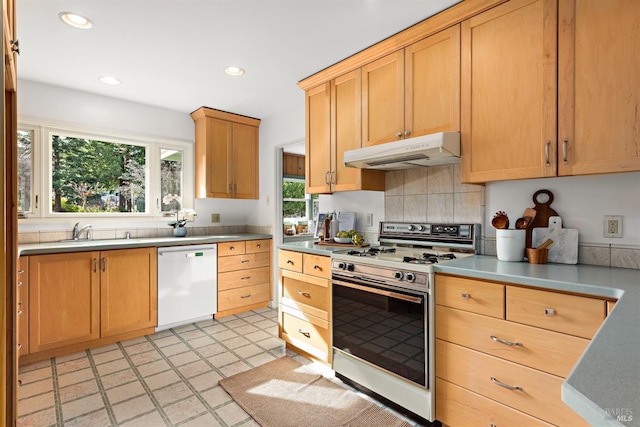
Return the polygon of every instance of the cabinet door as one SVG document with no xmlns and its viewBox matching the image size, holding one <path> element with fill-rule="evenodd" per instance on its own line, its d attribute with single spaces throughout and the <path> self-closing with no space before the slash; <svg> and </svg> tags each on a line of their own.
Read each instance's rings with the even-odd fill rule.
<svg viewBox="0 0 640 427">
<path fill-rule="evenodd" d="M 211 118 L 207 118 L 206 149 L 207 149 L 206 158 L 206 180 L 207 178 L 206 191 L 207 197 L 218 198 L 226 198 L 231 197 L 230 167 L 232 159 L 229 149 L 232 139 L 232 123 L 227 121 Z"/>
<path fill-rule="evenodd" d="M 259 174 L 258 169 L 258 127 L 236 123 L 232 123 L 232 129 L 233 140 L 231 152 L 232 177 L 231 182 L 233 187 L 232 192 L 234 198 L 245 199 L 258 199 L 258 178 Z"/>
<path fill-rule="evenodd" d="M 129 249 L 104 251 L 100 252 L 101 296 L 100 302 L 101 308 L 101 336 L 104 337 L 157 326 L 157 261 L 155 248 L 137 248 Z"/>
<path fill-rule="evenodd" d="M 410 136 L 417 136 L 446 131 L 460 131 L 460 25 L 456 25 L 405 48 L 405 130 L 410 131 Z"/>
<path fill-rule="evenodd" d="M 370 146 L 398 140 L 404 138 L 404 50 L 400 50 L 362 67 L 362 134 L 363 146 Z"/>
<path fill-rule="evenodd" d="M 29 273 L 30 279 L 29 294 L 30 352 L 32 353 L 96 339 L 100 337 L 99 276 L 98 269 L 99 251 L 62 254 L 31 256 L 29 262 Z"/>
<path fill-rule="evenodd" d="M 462 55 L 461 78 L 461 121 L 462 155 L 461 178 L 463 182 L 479 182 L 551 176 L 556 176 L 556 62 L 557 6 L 555 0 L 514 0 L 491 9 L 462 23 L 461 49 Z"/>
<path fill-rule="evenodd" d="M 327 83 L 306 92 L 305 104 L 306 120 L 306 172 L 305 176 L 306 192 L 310 194 L 327 193 L 331 192 L 329 177 L 331 170 L 330 155 L 331 157 L 330 144 L 330 83 Z"/>
<path fill-rule="evenodd" d="M 331 134 L 333 153 L 331 161 L 331 168 L 334 172 L 332 176 L 332 191 L 357 190 L 361 173 L 360 169 L 345 167 L 343 159 L 345 151 L 361 148 L 362 129 L 361 124 L 361 70 L 356 70 L 333 80 L 331 87 Z"/>
<path fill-rule="evenodd" d="M 640 20 L 640 2 L 625 0 L 562 0 L 559 7 L 560 26 L 558 59 L 559 63 L 559 122 L 558 141 L 559 146 L 558 163 L 559 175 L 576 175 L 640 170 L 640 151 L 637 146 L 640 139 L 640 117 L 638 110 L 640 103 L 640 57 L 637 53 L 637 48 L 640 44 L 640 32 L 637 25 Z"/>
</svg>

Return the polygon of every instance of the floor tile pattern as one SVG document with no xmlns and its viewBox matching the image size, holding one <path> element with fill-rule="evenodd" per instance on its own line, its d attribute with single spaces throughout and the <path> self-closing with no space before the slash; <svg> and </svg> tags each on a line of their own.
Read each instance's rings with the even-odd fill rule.
<svg viewBox="0 0 640 427">
<path fill-rule="evenodd" d="M 259 425 L 217 384 L 219 379 L 241 372 L 288 354 L 318 370 L 322 374 L 341 384 L 327 366 L 312 362 L 285 348 L 284 342 L 277 337 L 277 310 L 266 308 L 227 317 L 190 324 L 150 335 L 20 367 L 19 409 L 18 427 L 80 426 L 103 427 L 117 426 L 128 427 L 173 426 L 198 427 L 250 427 Z"/>
</svg>

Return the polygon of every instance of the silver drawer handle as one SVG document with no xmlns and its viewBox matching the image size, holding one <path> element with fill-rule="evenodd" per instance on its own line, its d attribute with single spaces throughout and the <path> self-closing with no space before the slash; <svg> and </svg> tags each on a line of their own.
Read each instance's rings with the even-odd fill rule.
<svg viewBox="0 0 640 427">
<path fill-rule="evenodd" d="M 249 260 L 242 260 L 241 263 L 248 263 L 251 261 Z"/>
<path fill-rule="evenodd" d="M 22 348 L 22 344 L 20 343 L 18 343 L 18 350 L 20 351 Z"/>
<path fill-rule="evenodd" d="M 523 391 L 523 388 L 519 386 L 512 386 L 508 384 L 502 382 L 498 380 L 494 377 L 490 377 L 490 380 L 495 384 L 504 388 L 511 390 L 519 391 Z"/>
<path fill-rule="evenodd" d="M 302 330 L 300 329 L 299 328 L 298 332 L 303 335 L 307 338 L 310 338 L 310 333 Z"/>
<path fill-rule="evenodd" d="M 289 259 L 287 259 L 286 263 L 289 264 L 293 264 L 293 261 Z"/>
<path fill-rule="evenodd" d="M 554 317 L 555 315 L 555 310 L 551 308 L 545 308 L 545 316 L 550 317 Z"/>
<path fill-rule="evenodd" d="M 319 265 L 314 265 L 313 268 L 314 269 L 316 270 L 321 269 Z"/>
<path fill-rule="evenodd" d="M 251 297 L 251 294 L 247 294 L 247 295 L 240 296 L 240 298 L 245 299 Z"/>
<path fill-rule="evenodd" d="M 305 297 L 310 298 L 310 293 L 308 292 L 304 292 L 300 290 L 298 290 L 298 294 Z"/>
<path fill-rule="evenodd" d="M 462 299 L 467 300 L 470 298 L 470 294 L 468 293 L 461 293 L 461 295 Z"/>
<path fill-rule="evenodd" d="M 245 276 L 240 278 L 242 279 L 240 280 L 248 280 L 252 277 L 250 276 Z"/>
<path fill-rule="evenodd" d="M 516 342 L 512 342 L 505 340 L 503 340 L 493 335 L 491 335 L 490 338 L 494 341 L 508 346 L 512 346 L 523 347 L 522 343 Z"/>
</svg>

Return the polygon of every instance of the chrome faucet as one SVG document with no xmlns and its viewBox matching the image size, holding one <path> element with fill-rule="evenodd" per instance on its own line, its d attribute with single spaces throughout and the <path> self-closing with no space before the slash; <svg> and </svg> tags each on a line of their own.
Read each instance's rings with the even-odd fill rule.
<svg viewBox="0 0 640 427">
<path fill-rule="evenodd" d="M 91 233 L 92 225 L 88 224 L 82 227 L 83 228 L 78 228 L 79 226 L 79 222 L 78 222 L 74 225 L 72 233 L 73 237 L 73 240 L 79 240 L 79 238 L 82 232 L 86 230 L 86 240 L 91 240 Z"/>
</svg>

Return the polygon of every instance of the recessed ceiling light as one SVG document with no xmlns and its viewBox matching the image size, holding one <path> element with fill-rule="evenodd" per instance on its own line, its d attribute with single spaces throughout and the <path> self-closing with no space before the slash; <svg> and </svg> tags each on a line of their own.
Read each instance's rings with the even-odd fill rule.
<svg viewBox="0 0 640 427">
<path fill-rule="evenodd" d="M 226 66 L 224 70 L 226 74 L 230 75 L 231 76 L 239 76 L 243 75 L 245 71 L 243 68 L 236 66 Z"/>
<path fill-rule="evenodd" d="M 110 85 L 117 85 L 121 84 L 121 81 L 118 79 L 114 77 L 108 76 L 104 76 L 99 78 L 103 83 Z"/>
<path fill-rule="evenodd" d="M 63 22 L 74 27 L 84 29 L 91 29 L 93 22 L 87 18 L 81 15 L 70 12 L 62 12 L 58 14 L 58 15 Z"/>
</svg>

